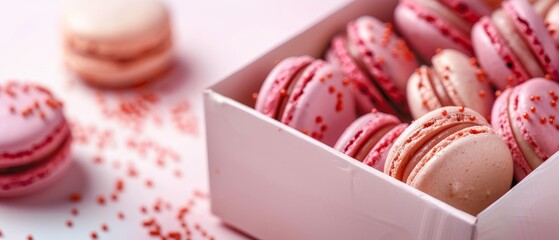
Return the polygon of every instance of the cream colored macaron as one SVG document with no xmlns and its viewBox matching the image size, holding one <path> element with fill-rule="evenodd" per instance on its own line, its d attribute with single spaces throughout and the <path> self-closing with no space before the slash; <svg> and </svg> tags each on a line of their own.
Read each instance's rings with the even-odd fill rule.
<svg viewBox="0 0 559 240">
<path fill-rule="evenodd" d="M 172 64 L 172 31 L 169 13 L 163 3 L 157 0 L 69 0 L 65 5 L 62 21 L 64 59 L 67 67 L 88 83 L 103 87 L 125 87 L 137 85 L 156 78 L 170 68 Z"/>
</svg>

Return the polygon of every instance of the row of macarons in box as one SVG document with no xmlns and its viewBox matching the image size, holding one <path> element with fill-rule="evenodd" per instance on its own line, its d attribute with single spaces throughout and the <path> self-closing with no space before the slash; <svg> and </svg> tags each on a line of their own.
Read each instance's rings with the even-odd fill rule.
<svg viewBox="0 0 559 240">
<path fill-rule="evenodd" d="M 404 40 L 396 35 L 391 24 L 383 23 L 372 17 L 364 16 L 349 23 L 345 32 L 333 38 L 323 60 L 305 56 L 287 58 L 279 62 L 271 71 L 255 97 L 255 109 L 260 112 L 300 131 L 372 167 L 473 215 L 480 212 L 508 191 L 515 181 L 520 181 L 544 161 L 559 150 L 559 146 L 553 139 L 559 136 L 559 121 L 554 120 L 558 114 L 559 84 L 553 79 L 559 68 L 553 67 L 545 71 L 544 77 L 527 77 L 526 79 L 511 81 L 502 90 L 489 72 L 499 69 L 485 67 L 481 62 L 456 49 L 436 50 L 431 59 L 431 66 L 420 66 Z M 538 16 L 526 1 L 504 2 L 504 9 L 508 9 L 510 15 L 519 16 L 515 11 L 525 11 L 534 16 Z M 555 47 L 549 51 L 557 52 Z M 552 38 L 546 30 L 547 37 Z"/>
</svg>

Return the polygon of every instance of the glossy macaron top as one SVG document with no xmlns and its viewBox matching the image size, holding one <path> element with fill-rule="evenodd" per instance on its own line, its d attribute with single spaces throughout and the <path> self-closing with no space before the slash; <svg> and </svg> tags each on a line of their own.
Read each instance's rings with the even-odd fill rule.
<svg viewBox="0 0 559 240">
<path fill-rule="evenodd" d="M 559 106 L 556 105 L 559 98 L 559 84 L 552 81 L 540 78 L 536 78 L 528 81 L 511 89 L 504 91 L 499 97 L 495 104 L 492 114 L 492 124 L 495 130 L 504 138 L 512 152 L 515 163 L 515 178 L 520 181 L 534 169 L 559 150 L 559 120 L 555 120 L 559 113 Z"/>
<path fill-rule="evenodd" d="M 45 88 L 34 84 L 11 81 L 0 85 L 0 134 L 0 167 L 8 167 L 22 165 L 39 159 L 48 154 L 69 136 L 69 129 L 63 114 L 61 102 L 55 98 L 51 92 Z"/>
<path fill-rule="evenodd" d="M 396 9 L 395 14 L 395 21 L 399 29 L 405 37 L 411 41 L 410 43 L 422 56 L 426 60 L 430 59 L 436 52 L 436 48 L 449 48 L 458 50 L 469 55 L 473 55 L 472 45 L 470 38 L 470 34 L 472 26 L 480 17 L 491 13 L 489 8 L 483 1 L 467 0 L 402 0 Z"/>
<path fill-rule="evenodd" d="M 456 50 L 450 49 L 445 49 L 435 55 L 432 59 L 432 67 L 423 67 L 417 70 L 410 78 L 408 85 L 408 99 L 414 118 L 417 118 L 435 109 L 445 106 L 464 106 L 472 109 L 489 119 L 494 98 L 489 80 L 485 77 L 485 72 L 480 69 L 475 58 L 471 58 Z"/>
<path fill-rule="evenodd" d="M 255 109 L 273 118 L 331 146 L 336 141 L 343 131 L 356 117 L 356 112 L 353 92 L 350 91 L 350 82 L 341 69 L 334 65 L 308 56 L 294 57 L 285 59 L 275 66 L 262 85 L 256 102 Z"/>
<path fill-rule="evenodd" d="M 132 40 L 139 38 L 143 39 L 151 34 L 161 31 L 161 27 L 166 25 L 169 17 L 166 9 L 162 3 L 158 0 L 73 0 L 68 2 L 64 9 L 62 22 L 65 29 L 79 36 L 93 40 L 104 42 L 118 43 L 119 42 L 128 43 Z"/>
<path fill-rule="evenodd" d="M 370 16 L 364 16 L 348 23 L 345 34 L 336 36 L 332 41 L 332 45 L 327 55 L 327 60 L 341 66 L 342 68 L 354 82 L 360 93 L 367 99 L 360 101 L 360 106 L 364 112 L 369 112 L 372 108 L 376 108 L 383 112 L 408 115 L 408 110 L 405 93 L 405 87 L 409 76 L 418 65 L 415 58 L 404 40 L 397 36 L 391 24 L 382 22 Z"/>
</svg>

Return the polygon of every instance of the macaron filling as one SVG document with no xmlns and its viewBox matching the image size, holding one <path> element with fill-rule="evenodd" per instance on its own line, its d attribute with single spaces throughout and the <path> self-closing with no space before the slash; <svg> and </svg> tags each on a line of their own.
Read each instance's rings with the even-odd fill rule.
<svg viewBox="0 0 559 240">
<path fill-rule="evenodd" d="M 68 166 L 69 161 L 68 156 L 70 152 L 72 139 L 69 135 L 62 144 L 54 151 L 40 161 L 28 165 L 0 170 L 0 194 L 17 189 L 25 189 L 36 183 L 39 184 L 39 181 L 43 181 L 47 178 L 51 178 L 60 173 L 64 170 L 65 166 Z"/>
<path fill-rule="evenodd" d="M 11 175 L 15 175 L 23 173 L 31 169 L 33 169 L 46 163 L 54 159 L 53 155 L 54 157 L 60 151 L 64 148 L 64 147 L 70 140 L 70 135 L 68 134 L 60 145 L 52 151 L 47 154 L 47 155 L 42 157 L 42 158 L 27 164 L 23 165 L 14 166 L 12 167 L 0 168 L 0 177 L 2 176 Z"/>
<path fill-rule="evenodd" d="M 74 40 L 73 42 L 71 38 L 67 37 L 66 44 L 66 49 L 72 53 L 85 58 L 92 59 L 106 63 L 114 64 L 119 67 L 124 67 L 135 64 L 135 63 L 144 59 L 153 58 L 161 55 L 167 52 L 172 46 L 172 42 L 170 34 L 165 40 L 155 45 L 148 48 L 143 49 L 136 52 L 124 54 L 116 54 L 104 53 L 96 48 L 99 48 L 93 43 L 89 43 L 85 46 L 79 46 Z"/>
</svg>

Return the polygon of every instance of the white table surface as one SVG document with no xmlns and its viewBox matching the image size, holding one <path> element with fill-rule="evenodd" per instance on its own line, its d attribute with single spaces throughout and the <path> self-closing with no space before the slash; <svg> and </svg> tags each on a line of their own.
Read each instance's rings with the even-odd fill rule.
<svg viewBox="0 0 559 240">
<path fill-rule="evenodd" d="M 94 231 L 98 239 L 161 239 L 149 236 L 149 230 L 142 223 L 153 218 L 160 224 L 162 233 L 180 231 L 185 240 L 185 231 L 180 227 L 177 215 L 181 208 L 188 207 L 189 211 L 183 218 L 190 231 L 190 239 L 247 239 L 242 235 L 228 227 L 210 213 L 208 191 L 202 99 L 202 90 L 233 72 L 342 4 L 348 0 L 307 0 L 303 2 L 294 0 L 270 1 L 253 0 L 223 1 L 210 0 L 206 1 L 166 0 L 173 16 L 178 64 L 175 70 L 166 77 L 148 87 L 119 92 L 103 91 L 85 86 L 67 73 L 62 65 L 58 23 L 62 4 L 61 0 L 0 0 L 0 82 L 10 79 L 24 79 L 39 82 L 50 87 L 65 103 L 66 115 L 73 125 L 75 139 L 72 152 L 73 165 L 60 181 L 47 190 L 25 197 L 0 200 L 0 239 L 26 239 L 30 236 L 34 239 L 91 239 Z M 129 103 L 145 105 L 138 115 L 125 114 L 122 106 Z M 125 185 L 116 202 L 110 199 L 119 178 Z M 157 101 L 140 100 L 145 94 L 158 96 Z M 81 201 L 70 201 L 70 196 L 76 192 L 82 197 Z M 99 204 L 99 197 L 105 198 L 105 204 Z M 142 214 L 142 205 L 148 210 Z M 143 146 L 143 151 L 134 144 Z M 69 220 L 73 227 L 66 226 Z M 177 119 L 185 124 L 177 124 Z"/>
</svg>

